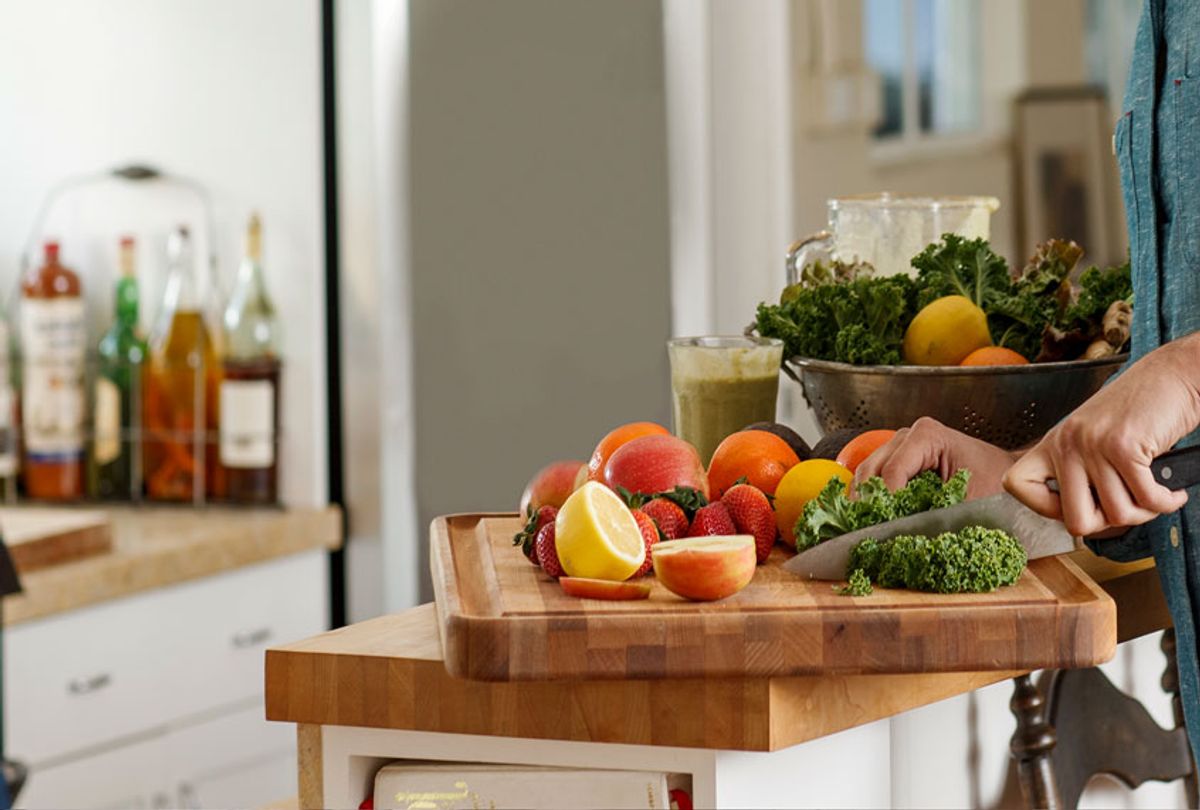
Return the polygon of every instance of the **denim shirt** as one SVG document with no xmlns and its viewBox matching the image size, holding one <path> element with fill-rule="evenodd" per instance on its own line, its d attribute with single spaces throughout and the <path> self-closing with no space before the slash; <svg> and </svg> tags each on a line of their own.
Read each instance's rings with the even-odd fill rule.
<svg viewBox="0 0 1200 810">
<path fill-rule="evenodd" d="M 1114 137 L 1128 229 L 1135 299 L 1131 363 L 1159 346 L 1200 329 L 1200 54 L 1193 45 L 1200 33 L 1200 4 L 1193 0 L 1146 0 L 1135 43 L 1128 85 Z M 1185 509 L 1134 529 L 1121 538 L 1088 543 L 1097 553 L 1122 562 L 1153 555 L 1176 630 L 1181 695 L 1193 751 L 1200 751 L 1200 668 L 1198 664 L 1196 631 L 1200 610 L 1200 488 L 1192 488 Z M 1180 445 L 1196 443 L 1195 433 Z"/>
</svg>

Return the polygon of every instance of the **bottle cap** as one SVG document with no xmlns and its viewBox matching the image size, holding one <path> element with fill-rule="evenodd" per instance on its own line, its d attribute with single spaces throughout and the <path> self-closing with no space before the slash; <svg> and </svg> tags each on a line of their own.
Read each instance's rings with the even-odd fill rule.
<svg viewBox="0 0 1200 810">
<path fill-rule="evenodd" d="M 119 240 L 119 246 L 122 248 L 131 248 L 135 246 L 135 238 L 131 235 L 122 235 Z"/>
<path fill-rule="evenodd" d="M 44 254 L 47 261 L 57 261 L 59 255 L 60 245 L 57 240 L 47 240 L 44 244 Z"/>
</svg>

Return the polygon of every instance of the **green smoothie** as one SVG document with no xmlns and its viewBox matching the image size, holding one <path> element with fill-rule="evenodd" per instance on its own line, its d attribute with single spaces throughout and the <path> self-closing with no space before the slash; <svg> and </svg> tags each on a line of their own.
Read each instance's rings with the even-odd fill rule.
<svg viewBox="0 0 1200 810">
<path fill-rule="evenodd" d="M 725 437 L 754 422 L 774 422 L 782 348 L 781 342 L 767 339 L 738 337 L 703 337 L 678 339 L 669 342 L 675 434 L 696 447 L 706 467 L 715 449 Z"/>
</svg>

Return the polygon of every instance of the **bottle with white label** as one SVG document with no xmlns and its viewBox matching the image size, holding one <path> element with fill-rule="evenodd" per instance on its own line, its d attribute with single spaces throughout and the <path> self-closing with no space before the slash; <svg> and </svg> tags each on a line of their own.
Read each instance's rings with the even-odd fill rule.
<svg viewBox="0 0 1200 810">
<path fill-rule="evenodd" d="M 266 289 L 261 260 L 261 223 L 258 215 L 252 215 L 248 224 L 244 257 L 239 267 L 234 289 L 223 316 L 224 336 L 223 376 L 220 386 L 219 456 L 229 500 L 241 503 L 273 503 L 277 500 L 278 484 L 280 392 L 281 362 L 279 355 L 279 327 L 275 309 Z"/>
<path fill-rule="evenodd" d="M 119 275 L 116 284 L 113 322 L 98 344 L 92 415 L 93 435 L 90 474 L 90 490 L 93 497 L 105 499 L 128 499 L 141 495 L 133 490 L 142 477 L 134 473 L 140 465 L 140 443 L 136 437 L 141 428 L 140 410 L 142 365 L 147 355 L 147 345 L 139 332 L 139 295 L 135 263 L 136 244 L 132 236 L 124 236 L 119 243 Z"/>
<path fill-rule="evenodd" d="M 35 499 L 68 500 L 82 497 L 84 478 L 84 425 L 85 415 L 84 370 L 86 347 L 85 309 L 79 277 L 59 262 L 59 243 L 49 240 L 45 245 L 45 258 L 43 266 L 27 274 L 21 281 L 21 298 L 18 316 L 22 359 L 21 421 L 24 458 L 22 467 L 25 493 Z"/>
</svg>

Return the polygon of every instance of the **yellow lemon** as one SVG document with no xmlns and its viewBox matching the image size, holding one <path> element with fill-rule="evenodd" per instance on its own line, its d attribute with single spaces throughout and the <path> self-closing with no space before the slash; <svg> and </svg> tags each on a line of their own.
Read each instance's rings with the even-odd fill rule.
<svg viewBox="0 0 1200 810">
<path fill-rule="evenodd" d="M 599 482 L 591 481 L 584 484 L 567 498 L 557 515 L 555 527 L 555 548 L 564 570 L 569 576 L 624 581 L 640 568 L 645 559 L 645 542 L 636 520 L 631 512 L 614 492 Z"/>
<path fill-rule="evenodd" d="M 837 477 L 848 485 L 854 476 L 850 470 L 834 461 L 826 459 L 810 459 L 795 465 L 787 471 L 777 485 L 774 504 L 777 524 L 780 533 L 789 545 L 795 545 L 794 527 L 808 501 L 816 497 L 832 478 Z"/>
<path fill-rule="evenodd" d="M 903 341 L 903 354 L 906 362 L 917 365 L 958 365 L 975 350 L 992 344 L 985 313 L 968 298 L 956 295 L 938 298 L 919 311 L 906 330 Z"/>
</svg>

